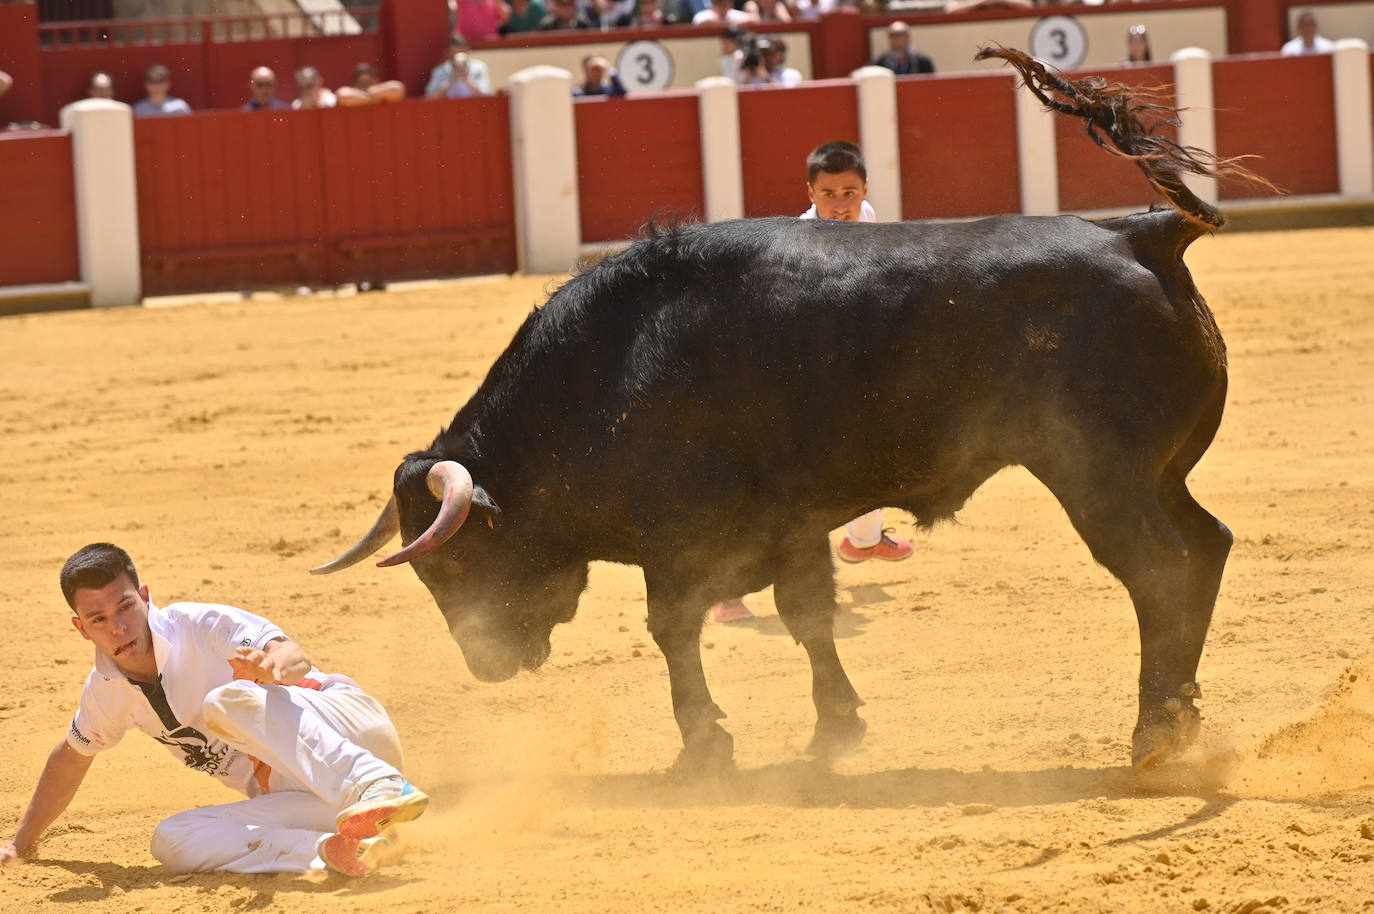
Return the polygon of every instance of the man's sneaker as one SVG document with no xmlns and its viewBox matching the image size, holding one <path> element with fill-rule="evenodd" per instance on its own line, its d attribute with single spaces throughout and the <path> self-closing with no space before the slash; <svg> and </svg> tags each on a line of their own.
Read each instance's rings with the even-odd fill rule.
<svg viewBox="0 0 1374 914">
<path fill-rule="evenodd" d="M 884 530 L 878 543 L 871 547 L 863 548 L 854 545 L 847 535 L 836 550 L 840 559 L 848 563 L 857 563 L 873 559 L 888 561 L 900 561 L 909 558 L 913 553 L 913 547 L 908 541 L 890 536 L 888 531 Z"/>
<path fill-rule="evenodd" d="M 744 603 L 742 599 L 738 598 L 715 604 L 712 608 L 712 613 L 716 622 L 724 623 L 754 618 L 753 614 Z"/>
<path fill-rule="evenodd" d="M 366 786 L 359 801 L 340 812 L 336 820 L 336 831 L 343 837 L 360 840 L 373 837 L 391 825 L 416 819 L 425 811 L 429 802 L 429 797 L 399 775 L 375 780 Z"/>
<path fill-rule="evenodd" d="M 395 846 L 393 833 L 388 832 L 368 838 L 356 839 L 340 834 L 333 834 L 324 839 L 320 846 L 319 854 L 329 868 L 349 876 L 364 876 L 373 872 L 380 866 L 394 859 Z"/>
</svg>

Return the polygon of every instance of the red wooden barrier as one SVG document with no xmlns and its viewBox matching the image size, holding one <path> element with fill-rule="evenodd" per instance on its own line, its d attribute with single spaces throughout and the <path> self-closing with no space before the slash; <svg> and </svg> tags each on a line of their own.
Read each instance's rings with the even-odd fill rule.
<svg viewBox="0 0 1374 914">
<path fill-rule="evenodd" d="M 816 145 L 833 140 L 859 141 L 856 86 L 849 80 L 816 81 L 796 88 L 742 87 L 738 94 L 745 216 L 799 215 L 810 206 L 806 193 L 806 157 Z"/>
<path fill-rule="evenodd" d="M 138 119 L 135 134 L 144 292 L 148 295 L 219 288 L 324 284 L 488 272 L 508 272 L 514 269 L 514 236 L 508 114 L 504 98 L 491 98 L 292 112 L 210 112 L 179 118 Z"/>
<path fill-rule="evenodd" d="M 1137 166 L 1130 160 L 1112 155 L 1095 144 L 1087 134 L 1081 119 L 1055 116 L 1055 125 L 1060 209 L 1070 211 L 1131 207 L 1146 207 L 1159 198 Z M 1175 103 L 1172 86 L 1173 68 L 1167 64 L 1112 67 L 1100 70 L 1073 71 L 1070 76 L 1075 80 L 1099 76 L 1131 87 L 1138 102 L 1149 101 L 1172 108 Z M 1159 132 L 1177 141 L 1177 128 L 1165 125 Z M 1142 117 L 1148 125 L 1160 119 L 1142 111 Z M 1151 94 L 1157 96 L 1152 101 L 1145 97 Z"/>
<path fill-rule="evenodd" d="M 0 219 L 0 286 L 78 281 L 80 274 L 71 138 L 65 131 L 0 133 L 0 213 L 5 214 Z"/>
<path fill-rule="evenodd" d="M 1288 193 L 1298 195 L 1339 192 L 1332 67 L 1330 54 L 1280 58 L 1276 55 L 1256 55 L 1215 61 L 1212 69 L 1218 154 L 1222 156 L 1257 155 L 1244 164 Z M 1270 196 L 1271 192 L 1253 185 L 1222 181 L 1219 194 L 1224 198 Z"/>
<path fill-rule="evenodd" d="M 584 98 L 574 104 L 582 240 L 589 243 L 633 237 L 647 219 L 656 214 L 702 217 L 704 202 L 698 97 L 694 92 L 644 93 L 622 99 Z"/>
<path fill-rule="evenodd" d="M 896 81 L 903 219 L 961 217 L 1020 212 L 1019 163 L 1015 128 L 1015 100 L 1013 79 L 1006 74 L 992 73 L 953 78 L 899 77 Z"/>
</svg>

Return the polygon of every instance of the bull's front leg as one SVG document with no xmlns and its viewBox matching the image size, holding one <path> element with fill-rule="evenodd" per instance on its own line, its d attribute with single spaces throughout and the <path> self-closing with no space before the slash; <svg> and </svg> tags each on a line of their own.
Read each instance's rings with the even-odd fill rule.
<svg viewBox="0 0 1374 914">
<path fill-rule="evenodd" d="M 715 774 L 729 769 L 733 763 L 733 737 L 716 722 L 726 715 L 712 699 L 705 678 L 700 649 L 700 638 L 703 616 L 700 607 L 689 608 L 687 602 L 655 595 L 650 583 L 648 629 L 667 661 L 674 714 L 682 736 L 683 748 L 674 767 L 676 771 L 692 774 Z"/>
<path fill-rule="evenodd" d="M 823 761 L 831 761 L 856 746 L 865 734 L 867 724 L 856 712 L 864 703 L 851 684 L 838 656 L 833 633 L 835 606 L 834 572 L 827 538 L 823 536 L 804 544 L 793 545 L 783 552 L 789 557 L 788 565 L 779 572 L 775 584 L 775 601 L 781 618 L 791 635 L 807 652 L 813 675 L 813 700 L 817 714 L 815 732 L 806 752 Z"/>
</svg>

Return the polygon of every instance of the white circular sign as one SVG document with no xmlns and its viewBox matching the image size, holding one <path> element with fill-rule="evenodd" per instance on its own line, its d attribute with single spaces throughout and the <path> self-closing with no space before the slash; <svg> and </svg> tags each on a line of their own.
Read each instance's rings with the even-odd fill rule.
<svg viewBox="0 0 1374 914">
<path fill-rule="evenodd" d="M 1086 57 L 1088 45 L 1086 33 L 1077 20 L 1069 16 L 1050 16 L 1039 20 L 1032 30 L 1029 44 L 1032 55 L 1059 68 L 1071 68 L 1079 66 Z"/>
<path fill-rule="evenodd" d="M 616 68 L 621 80 L 629 91 L 665 89 L 672 83 L 674 72 L 673 57 L 661 43 L 651 40 L 640 40 L 629 43 L 622 48 L 616 60 Z"/>
</svg>

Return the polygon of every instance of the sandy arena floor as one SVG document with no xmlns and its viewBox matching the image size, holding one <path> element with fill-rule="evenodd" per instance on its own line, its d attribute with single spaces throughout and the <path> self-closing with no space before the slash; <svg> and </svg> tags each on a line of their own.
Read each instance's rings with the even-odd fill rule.
<svg viewBox="0 0 1374 914">
<path fill-rule="evenodd" d="M 413 572 L 367 566 L 319 579 L 305 570 L 337 553 L 372 523 L 401 455 L 425 444 L 467 398 L 548 281 L 518 278 L 378 295 L 37 315 L 0 320 L 0 622 L 9 633 L 8 684 L 0 695 L 0 834 L 11 835 L 49 748 L 64 734 L 92 655 L 70 624 L 56 581 L 62 559 L 85 542 L 111 538 L 130 549 L 157 601 L 193 598 L 234 603 L 275 618 L 326 668 L 350 673 L 389 707 L 409 750 L 409 775 L 433 795 L 432 811 L 410 828 L 407 860 L 375 877 L 169 876 L 147 852 L 153 825 L 171 811 L 235 798 L 136 734 L 101 759 L 34 859 L 0 870 L 0 908 L 7 912 L 461 911 L 664 912 L 777 911 L 1374 912 L 1374 479 L 1370 462 L 1374 390 L 1374 229 L 1233 235 L 1197 242 L 1188 258 L 1231 346 L 1231 403 L 1216 443 L 1191 478 L 1193 491 L 1237 536 L 1200 673 L 1205 721 L 1199 747 L 1143 784 L 1127 768 L 1139 642 L 1126 592 L 1088 556 L 1054 500 L 1023 471 L 1004 471 L 976 495 L 955 524 L 918 537 L 917 558 L 902 566 L 840 566 L 840 647 L 871 724 L 865 746 L 828 772 L 801 760 L 813 721 L 806 660 L 779 624 L 768 593 L 751 597 L 756 623 L 705 628 L 706 672 L 736 740 L 739 773 L 731 782 L 682 787 L 663 775 L 679 747 L 662 659 L 644 630 L 643 579 L 637 568 L 596 565 L 577 620 L 556 631 L 550 663 L 501 686 L 475 683 Z"/>
</svg>

